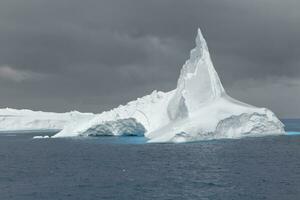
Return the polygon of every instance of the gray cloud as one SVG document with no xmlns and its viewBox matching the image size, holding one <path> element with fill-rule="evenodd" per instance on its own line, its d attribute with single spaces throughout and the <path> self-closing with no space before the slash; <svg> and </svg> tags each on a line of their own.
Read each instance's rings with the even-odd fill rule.
<svg viewBox="0 0 300 200">
<path fill-rule="evenodd" d="M 295 108 L 300 97 L 299 88 L 293 83 L 300 77 L 299 56 L 300 50 L 299 1 L 293 0 L 282 1 L 278 0 L 252 1 L 228 0 L 219 1 L 215 0 L 189 0 L 185 1 L 175 0 L 155 0 L 151 1 L 129 0 L 112 0 L 108 1 L 88 0 L 84 1 L 78 0 L 2 0 L 0 4 L 0 66 L 9 66 L 10 75 L 0 75 L 1 106 L 59 111 L 75 110 L 99 112 L 150 92 L 154 89 L 169 90 L 175 87 L 181 66 L 187 58 L 190 50 L 194 45 L 194 39 L 197 27 L 201 27 L 207 39 L 215 66 L 225 86 L 233 96 L 257 105 L 264 105 L 279 113 L 283 117 L 292 117 L 299 116 L 300 110 Z M 283 90 L 284 95 L 294 96 L 287 106 L 285 97 L 278 95 L 282 92 L 275 89 Z M 31 79 L 39 74 L 45 78 Z M 249 82 L 258 83 L 252 85 L 250 90 Z"/>
</svg>

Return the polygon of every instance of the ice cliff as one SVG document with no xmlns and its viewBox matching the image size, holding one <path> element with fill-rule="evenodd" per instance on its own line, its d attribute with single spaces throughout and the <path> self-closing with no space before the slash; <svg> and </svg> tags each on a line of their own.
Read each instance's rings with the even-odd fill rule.
<svg viewBox="0 0 300 200">
<path fill-rule="evenodd" d="M 151 94 L 130 102 L 125 105 L 121 105 L 114 109 L 96 115 L 76 113 L 76 116 L 68 114 L 50 115 L 45 114 L 44 118 L 49 123 L 42 123 L 45 128 L 54 128 L 63 129 L 53 137 L 91 136 L 110 135 L 120 136 L 123 135 L 143 135 L 149 139 L 149 142 L 182 142 L 211 139 L 224 138 L 239 138 L 245 136 L 255 136 L 280 134 L 284 134 L 284 126 L 275 115 L 273 112 L 265 108 L 259 108 L 238 101 L 227 95 L 223 87 L 211 60 L 208 48 L 206 42 L 199 28 L 196 40 L 196 47 L 190 53 L 190 57 L 183 66 L 179 77 L 176 89 L 166 93 L 155 91 Z M 0 127 L 6 127 L 6 129 L 11 129 L 15 126 L 12 119 L 11 123 L 4 123 L 0 121 Z M 40 116 L 35 116 L 33 123 L 39 124 Z M 51 115 L 55 117 L 48 119 Z"/>
</svg>

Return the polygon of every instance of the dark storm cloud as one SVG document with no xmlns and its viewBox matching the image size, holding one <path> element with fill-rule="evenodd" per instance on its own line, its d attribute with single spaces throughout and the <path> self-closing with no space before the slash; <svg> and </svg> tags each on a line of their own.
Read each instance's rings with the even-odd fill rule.
<svg viewBox="0 0 300 200">
<path fill-rule="evenodd" d="M 194 39 L 197 27 L 201 27 L 210 48 L 215 66 L 225 86 L 231 94 L 259 105 L 265 105 L 285 116 L 295 116 L 300 110 L 290 107 L 283 109 L 286 105 L 277 103 L 271 99 L 278 98 L 275 87 L 285 90 L 285 95 L 294 94 L 299 100 L 299 88 L 286 80 L 299 80 L 300 72 L 300 38 L 299 14 L 300 3 L 295 0 L 280 1 L 276 0 L 257 0 L 251 1 L 229 0 L 207 0 L 203 1 L 159 0 L 148 1 L 132 0 L 112 0 L 108 1 L 88 0 L 1 0 L 0 5 L 0 76 L 1 106 L 18 107 L 58 111 L 65 111 L 72 109 L 97 112 L 111 107 L 148 93 L 155 89 L 169 90 L 174 88 L 181 67 L 194 45 Z M 259 99 L 264 95 L 258 88 L 264 87 L 271 91 L 268 98 Z M 248 80 L 259 83 L 254 85 L 247 95 L 242 91 L 249 87 Z M 278 79 L 280 87 L 276 85 Z"/>
</svg>

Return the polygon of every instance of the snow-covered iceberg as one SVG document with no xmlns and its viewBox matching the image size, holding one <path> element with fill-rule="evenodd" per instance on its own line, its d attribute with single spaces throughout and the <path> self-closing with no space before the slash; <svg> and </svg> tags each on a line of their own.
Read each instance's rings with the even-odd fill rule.
<svg viewBox="0 0 300 200">
<path fill-rule="evenodd" d="M 75 111 L 70 112 L 66 113 L 55 113 L 51 112 L 33 111 L 25 109 L 20 110 L 8 108 L 3 108 L 5 109 L 0 109 L 0 132 L 23 132 L 42 131 L 57 132 L 63 129 L 66 124 L 71 122 L 75 120 L 78 122 L 87 120 L 92 119 L 94 115 L 91 113 L 82 113 Z"/>
<path fill-rule="evenodd" d="M 166 93 L 154 91 L 153 93 L 106 112 L 96 115 L 91 119 L 80 120 L 80 122 L 75 119 L 66 124 L 63 129 L 53 137 L 87 136 L 110 135 L 144 135 L 148 138 L 150 142 L 182 142 L 209 139 L 226 138 L 239 138 L 245 136 L 257 136 L 275 134 L 284 134 L 284 126 L 271 110 L 264 108 L 260 108 L 249 105 L 236 100 L 227 95 L 216 72 L 212 63 L 206 42 L 199 28 L 196 40 L 196 47 L 190 52 L 190 57 L 183 66 L 177 85 L 176 89 Z"/>
</svg>

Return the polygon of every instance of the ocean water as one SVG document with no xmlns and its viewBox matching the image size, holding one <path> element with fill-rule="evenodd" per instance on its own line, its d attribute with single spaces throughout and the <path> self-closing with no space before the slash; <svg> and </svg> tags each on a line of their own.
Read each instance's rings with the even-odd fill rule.
<svg viewBox="0 0 300 200">
<path fill-rule="evenodd" d="M 102 137 L 86 139 L 31 139 L 36 133 L 17 134 L 9 133 L 1 133 L 0 138 L 0 200 L 92 200 L 96 199 L 139 200 L 151 200 L 155 199 L 170 200 L 258 200 L 262 199 L 279 200 L 300 200 L 300 134 L 300 120 L 283 120 L 286 125 L 286 129 L 290 134 L 286 136 L 276 136 L 249 138 L 234 140 L 217 140 L 180 144 L 145 144 L 145 139 L 141 137 Z"/>
</svg>

